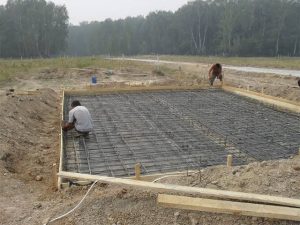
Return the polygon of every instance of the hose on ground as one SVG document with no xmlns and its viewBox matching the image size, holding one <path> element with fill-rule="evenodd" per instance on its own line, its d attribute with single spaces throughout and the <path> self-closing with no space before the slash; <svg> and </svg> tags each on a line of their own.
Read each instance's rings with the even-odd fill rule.
<svg viewBox="0 0 300 225">
<path fill-rule="evenodd" d="M 88 195 L 89 193 L 93 188 L 98 181 L 98 180 L 94 182 L 89 189 L 80 202 L 72 209 L 66 213 L 56 218 L 50 220 L 44 224 L 42 225 L 47 225 L 56 221 L 65 217 L 70 214 L 78 208 L 82 203 Z"/>
</svg>

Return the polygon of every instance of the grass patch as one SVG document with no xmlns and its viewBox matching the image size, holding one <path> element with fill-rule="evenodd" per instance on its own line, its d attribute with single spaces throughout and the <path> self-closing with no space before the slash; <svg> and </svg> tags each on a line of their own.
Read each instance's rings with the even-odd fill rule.
<svg viewBox="0 0 300 225">
<path fill-rule="evenodd" d="M 149 71 L 153 71 L 153 66 L 146 63 L 137 62 L 131 61 L 115 60 L 111 60 L 100 57 L 59 57 L 61 58 L 39 59 L 28 59 L 18 60 L 14 59 L 10 60 L 4 59 L 0 59 L 0 82 L 2 83 L 10 80 L 16 76 L 20 76 L 24 77 L 32 75 L 34 73 L 44 70 L 62 69 L 79 68 L 93 68 L 98 69 L 100 68 L 110 70 L 116 70 L 124 68 L 131 69 L 133 70 L 137 68 L 142 70 L 144 69 Z"/>
</svg>

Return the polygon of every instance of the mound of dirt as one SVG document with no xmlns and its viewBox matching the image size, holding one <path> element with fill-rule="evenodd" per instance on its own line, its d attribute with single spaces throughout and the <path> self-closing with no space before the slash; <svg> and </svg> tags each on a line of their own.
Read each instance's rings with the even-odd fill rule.
<svg viewBox="0 0 300 225">
<path fill-rule="evenodd" d="M 1 116 L 0 125 L 2 132 L 0 134 L 0 141 L 1 145 L 0 152 L 1 163 L 4 168 L 10 172 L 18 174 L 24 178 L 29 179 L 36 176 L 42 169 L 46 162 L 49 162 L 49 156 L 51 156 L 50 161 L 54 159 L 53 151 L 50 148 L 57 146 L 57 140 L 53 146 L 51 134 L 57 134 L 57 118 L 59 118 L 58 97 L 57 93 L 50 89 L 38 90 L 35 95 L 8 95 L 1 104 L 0 114 Z"/>
</svg>

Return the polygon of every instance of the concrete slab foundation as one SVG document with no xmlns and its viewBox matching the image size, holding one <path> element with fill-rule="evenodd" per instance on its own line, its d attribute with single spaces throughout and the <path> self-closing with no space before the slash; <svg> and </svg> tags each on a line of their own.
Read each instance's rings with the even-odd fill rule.
<svg viewBox="0 0 300 225">
<path fill-rule="evenodd" d="M 240 165 L 254 161 L 258 161 L 287 158 L 297 153 L 300 143 L 300 115 L 279 111 L 255 101 L 220 90 L 210 89 L 211 90 L 187 91 L 165 91 L 105 94 L 80 96 L 72 95 L 65 96 L 64 115 L 67 120 L 70 105 L 73 100 L 78 100 L 90 110 L 95 128 L 88 138 L 76 138 L 73 131 L 63 134 L 63 170 L 66 171 L 120 177 L 134 176 L 134 167 L 136 163 L 141 163 L 142 174 L 162 173 L 173 171 L 181 171 L 200 168 L 215 165 L 226 164 L 227 154 L 233 155 L 233 165 Z"/>
</svg>

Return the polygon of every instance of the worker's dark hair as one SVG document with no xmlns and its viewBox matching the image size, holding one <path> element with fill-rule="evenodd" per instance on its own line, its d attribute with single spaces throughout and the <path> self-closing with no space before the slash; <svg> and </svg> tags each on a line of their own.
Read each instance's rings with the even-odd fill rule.
<svg viewBox="0 0 300 225">
<path fill-rule="evenodd" d="M 217 63 L 215 64 L 217 68 L 222 68 L 221 64 L 219 63 Z"/>
<path fill-rule="evenodd" d="M 81 106 L 80 102 L 78 100 L 74 100 L 71 104 L 71 108 L 72 106 L 73 108 L 77 106 Z"/>
<path fill-rule="evenodd" d="M 298 85 L 300 88 L 300 78 L 298 81 Z"/>
</svg>

